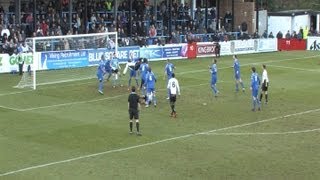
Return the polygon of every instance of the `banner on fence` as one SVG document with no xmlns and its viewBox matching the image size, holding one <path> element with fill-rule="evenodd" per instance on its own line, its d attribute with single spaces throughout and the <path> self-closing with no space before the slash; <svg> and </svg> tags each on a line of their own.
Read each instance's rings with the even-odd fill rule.
<svg viewBox="0 0 320 180">
<path fill-rule="evenodd" d="M 320 51 L 320 37 L 312 36 L 308 36 L 307 41 L 307 50 Z"/>
<path fill-rule="evenodd" d="M 220 46 L 220 55 L 228 55 L 232 54 L 231 49 L 231 42 L 229 41 L 225 42 L 227 41 L 222 41 L 224 42 L 219 42 Z"/>
<path fill-rule="evenodd" d="M 304 39 L 278 39 L 278 49 L 279 51 L 286 50 L 284 51 L 297 50 L 306 50 L 307 45 L 307 41 Z"/>
<path fill-rule="evenodd" d="M 259 39 L 258 51 L 261 52 L 268 52 L 277 51 L 277 39 L 275 38 L 271 38 L 267 39 Z"/>
<path fill-rule="evenodd" d="M 41 53 L 41 57 L 39 63 L 39 69 L 43 70 L 48 69 L 56 69 L 71 68 L 84 67 L 88 66 L 88 51 L 86 50 L 73 50 L 71 51 L 49 52 L 43 52 Z"/>
<path fill-rule="evenodd" d="M 164 46 L 153 45 L 145 47 L 134 46 L 128 47 L 119 47 L 117 54 L 120 63 L 127 62 L 131 53 L 133 52 L 134 58 L 147 58 L 152 61 L 167 59 L 180 59 L 187 58 L 188 56 L 193 58 L 197 56 L 202 57 L 211 56 L 215 56 L 215 44 L 212 42 L 195 43 L 194 49 L 189 49 L 188 44 L 168 44 Z M 67 51 L 45 52 L 40 52 L 36 54 L 37 70 L 72 68 L 91 66 L 98 64 L 102 54 L 106 55 L 107 60 L 114 56 L 115 49 L 102 48 L 100 49 L 79 50 Z M 277 39 L 250 39 L 248 40 L 238 40 L 222 42 L 219 42 L 220 46 L 220 54 L 223 55 L 240 54 L 277 51 Z M 18 69 L 18 56 L 16 55 L 9 56 L 8 54 L 0 54 L 0 73 L 9 72 Z M 320 37 L 308 37 L 308 50 L 320 50 Z M 26 65 L 32 64 L 33 60 L 32 54 L 30 53 L 23 57 Z M 191 57 L 191 50 L 195 50 L 193 53 Z M 28 66 L 24 66 L 25 70 Z"/>
<path fill-rule="evenodd" d="M 176 45 L 172 45 L 160 46 L 154 45 L 140 48 L 140 52 L 139 56 L 151 60 L 157 60 L 171 58 L 179 58 L 186 57 L 187 55 L 187 44 L 180 44 Z"/>
<path fill-rule="evenodd" d="M 31 53 L 27 53 L 20 56 L 15 54 L 14 54 L 10 56 L 9 54 L 0 54 L 0 73 L 6 73 L 14 71 L 18 71 L 18 68 L 19 60 L 24 61 L 24 71 L 28 70 L 27 69 L 27 66 L 33 64 L 33 58 Z M 20 58 L 22 59 L 19 59 Z"/>
<path fill-rule="evenodd" d="M 103 54 L 107 57 L 105 58 L 108 59 L 112 58 L 115 52 L 115 50 L 114 49 L 102 48 L 100 49 L 94 49 L 88 50 L 88 57 L 89 65 L 97 65 Z M 138 58 L 139 58 L 139 47 L 137 46 L 133 46 L 129 47 L 120 47 L 118 48 L 117 57 L 120 63 L 127 62 L 130 56 L 130 53 L 133 53 L 135 59 Z"/>
<path fill-rule="evenodd" d="M 208 42 L 210 43 L 197 43 L 197 55 L 198 57 L 205 56 L 211 56 L 215 55 L 215 53 L 216 45 L 212 42 Z"/>
<path fill-rule="evenodd" d="M 249 39 L 247 40 L 239 40 L 231 41 L 231 52 L 235 54 L 239 54 L 252 53 L 257 52 L 258 46 L 258 40 L 256 39 Z"/>
</svg>

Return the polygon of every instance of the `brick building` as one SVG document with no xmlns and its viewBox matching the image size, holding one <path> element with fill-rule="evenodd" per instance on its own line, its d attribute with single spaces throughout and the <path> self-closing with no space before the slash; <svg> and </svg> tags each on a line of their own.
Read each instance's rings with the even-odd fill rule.
<svg viewBox="0 0 320 180">
<path fill-rule="evenodd" d="M 256 28 L 256 21 L 255 2 L 252 0 L 220 0 L 219 5 L 220 12 L 219 10 L 219 16 L 223 19 L 226 13 L 228 12 L 232 12 L 232 1 L 234 1 L 234 15 L 233 30 L 236 31 L 238 27 L 238 26 L 242 26 L 240 25 L 245 22 L 247 25 L 247 30 L 249 34 L 255 33 L 254 32 Z"/>
</svg>

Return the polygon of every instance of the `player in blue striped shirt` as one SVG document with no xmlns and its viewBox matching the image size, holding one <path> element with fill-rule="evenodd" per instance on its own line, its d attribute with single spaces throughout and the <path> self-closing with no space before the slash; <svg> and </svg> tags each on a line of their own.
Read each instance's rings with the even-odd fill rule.
<svg viewBox="0 0 320 180">
<path fill-rule="evenodd" d="M 128 68 L 130 71 L 128 83 L 128 88 L 132 87 L 131 86 L 131 82 L 132 78 L 134 78 L 136 82 L 136 86 L 138 87 L 139 86 L 138 83 L 138 79 L 136 71 L 136 63 L 138 63 L 138 59 L 137 62 L 134 58 L 134 54 L 132 53 L 131 52 L 130 57 L 128 61 L 128 64 L 132 64 L 128 66 Z"/>
<path fill-rule="evenodd" d="M 211 77 L 211 87 L 215 97 L 217 97 L 217 96 L 219 92 L 216 86 L 217 80 L 217 70 L 218 72 L 217 65 L 217 60 L 215 59 L 213 59 L 212 64 L 209 68 L 210 69 Z"/>
<path fill-rule="evenodd" d="M 108 82 L 112 74 L 111 64 L 111 60 L 109 59 L 105 61 L 105 68 L 106 74 L 108 74 L 107 80 Z"/>
<path fill-rule="evenodd" d="M 252 96 L 253 106 L 252 111 L 255 111 L 256 110 L 256 106 L 257 106 L 259 111 L 260 111 L 260 103 L 258 97 L 259 91 L 260 79 L 258 75 L 258 73 L 256 73 L 256 68 L 254 67 L 252 67 L 251 84 L 250 88 L 252 92 Z"/>
<path fill-rule="evenodd" d="M 145 88 L 145 78 L 149 68 L 148 61 L 145 57 L 142 61 L 142 62 L 139 68 L 139 71 L 141 79 L 140 89 L 141 91 L 141 95 L 144 96 L 146 95 Z"/>
<path fill-rule="evenodd" d="M 167 76 L 167 83 L 165 84 L 168 84 L 169 79 L 173 78 L 172 77 L 173 72 L 174 73 L 175 68 L 174 64 L 169 61 L 169 59 L 167 59 L 167 62 L 165 68 L 165 76 Z M 170 95 L 170 91 L 168 89 L 167 95 L 167 99 L 169 99 Z"/>
<path fill-rule="evenodd" d="M 146 107 L 149 107 L 149 103 L 150 105 L 153 100 L 154 107 L 156 107 L 157 103 L 156 99 L 155 84 L 157 80 L 154 74 L 151 69 L 151 66 L 150 68 L 149 66 L 148 71 L 145 78 L 145 84 L 147 95 L 146 103 Z"/>
<path fill-rule="evenodd" d="M 245 90 L 244 85 L 241 78 L 240 71 L 240 65 L 239 61 L 237 57 L 237 55 L 235 55 L 233 56 L 234 62 L 234 66 L 233 64 L 234 72 L 236 87 L 236 92 L 240 91 L 239 90 L 239 84 L 241 85 L 243 93 Z"/>
<path fill-rule="evenodd" d="M 99 63 L 97 70 L 97 76 L 99 81 L 98 92 L 101 94 L 103 94 L 103 90 L 104 74 L 106 73 L 105 68 L 105 57 L 106 56 L 102 55 L 100 60 Z"/>
<path fill-rule="evenodd" d="M 118 82 L 120 81 L 119 76 L 119 71 L 121 68 L 119 64 L 119 61 L 116 55 L 116 53 L 114 53 L 114 57 L 112 59 L 110 63 L 111 65 L 112 74 L 113 78 L 113 88 L 114 88 L 121 83 Z M 120 86 L 122 86 L 121 84 Z"/>
</svg>

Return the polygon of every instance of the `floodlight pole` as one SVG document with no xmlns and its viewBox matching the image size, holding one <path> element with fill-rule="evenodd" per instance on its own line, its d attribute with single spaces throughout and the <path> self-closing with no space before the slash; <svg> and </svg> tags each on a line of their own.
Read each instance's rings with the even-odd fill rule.
<svg viewBox="0 0 320 180">
<path fill-rule="evenodd" d="M 36 0 L 33 0 L 33 25 L 34 29 L 33 31 L 34 33 L 37 29 L 36 24 Z"/>
<path fill-rule="evenodd" d="M 215 13 L 217 13 L 216 18 L 216 30 L 219 30 L 220 29 L 219 25 L 220 15 L 220 0 L 217 0 L 217 6 L 216 4 L 217 8 L 217 12 Z"/>
<path fill-rule="evenodd" d="M 130 34 L 129 35 L 132 39 L 133 24 L 132 19 L 133 21 L 132 14 L 132 9 L 133 11 L 132 2 L 133 4 L 132 0 L 129 0 L 129 19 L 128 17 L 129 21 L 129 26 Z"/>
<path fill-rule="evenodd" d="M 73 0 L 69 0 L 69 18 L 68 16 L 69 20 L 69 29 L 73 34 L 72 27 L 73 29 L 72 24 L 72 19 L 73 13 L 72 15 L 73 9 Z"/>
<path fill-rule="evenodd" d="M 208 28 L 208 0 L 206 0 L 205 3 L 205 27 L 207 31 Z"/>
<path fill-rule="evenodd" d="M 256 14 L 256 32 L 259 32 L 259 5 L 258 0 L 255 0 L 255 4 Z"/>
<path fill-rule="evenodd" d="M 235 2 L 236 1 L 232 0 L 232 32 L 234 31 L 234 27 L 235 21 L 234 23 L 235 19 L 234 13 L 235 11 Z"/>
</svg>

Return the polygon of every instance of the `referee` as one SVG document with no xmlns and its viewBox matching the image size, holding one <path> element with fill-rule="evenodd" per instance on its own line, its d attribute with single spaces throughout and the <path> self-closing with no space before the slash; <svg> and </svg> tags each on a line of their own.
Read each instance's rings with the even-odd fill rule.
<svg viewBox="0 0 320 180">
<path fill-rule="evenodd" d="M 140 98 L 138 94 L 136 94 L 136 90 L 135 86 L 132 86 L 131 88 L 131 92 L 128 98 L 128 102 L 129 120 L 130 134 L 133 134 L 133 130 L 132 132 L 133 126 L 133 119 L 135 119 L 135 123 L 138 137 L 139 136 L 141 136 L 141 134 L 139 128 L 139 113 L 140 107 L 139 98 Z"/>
</svg>

